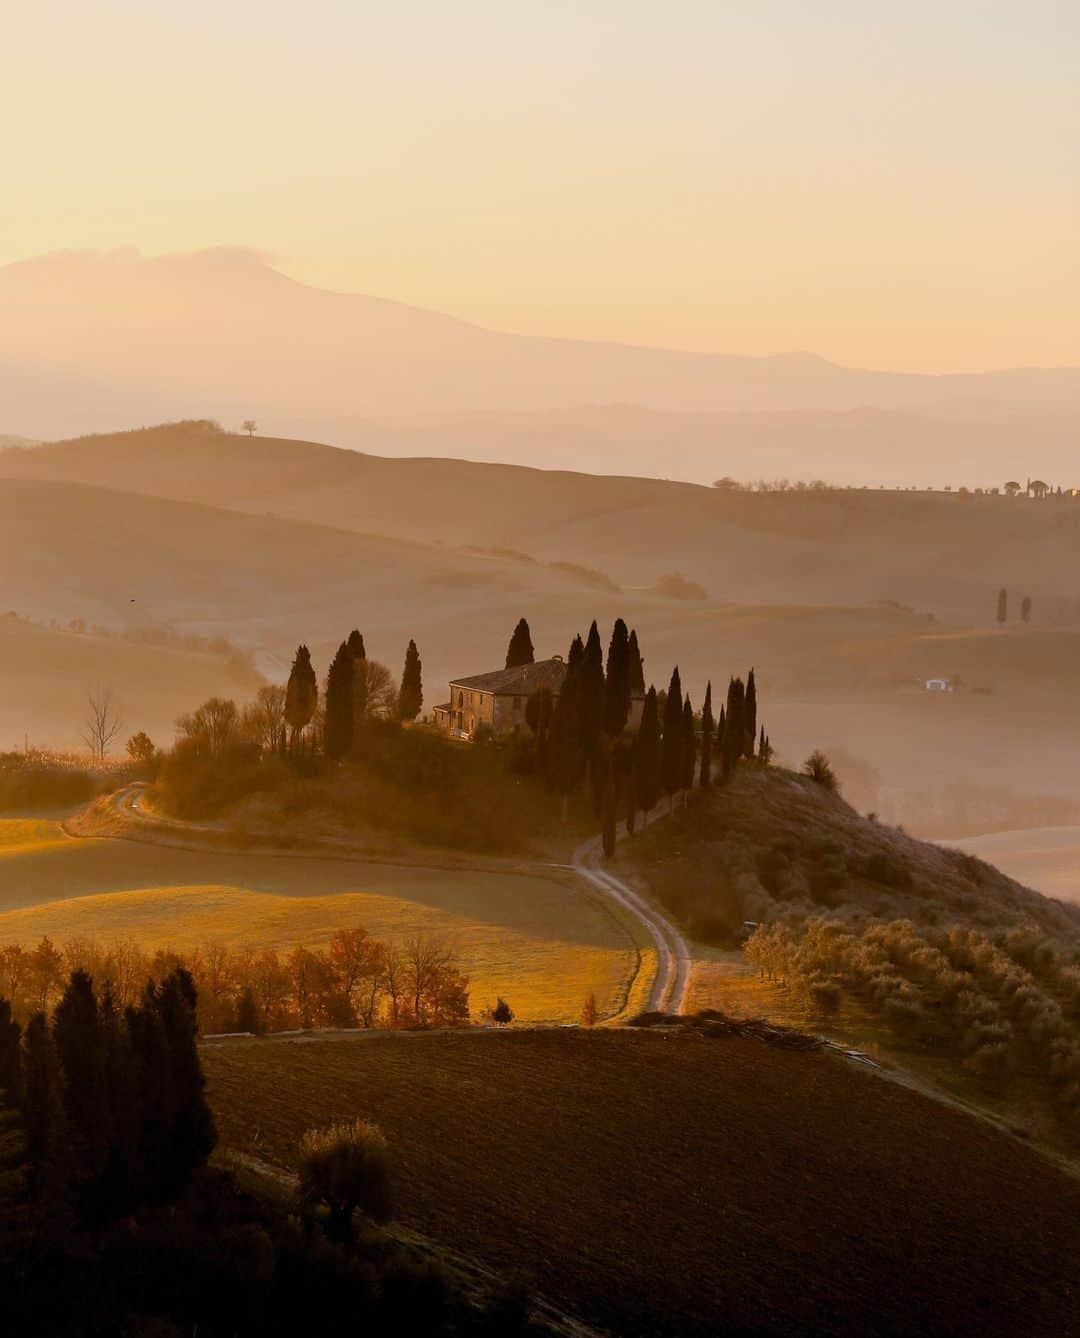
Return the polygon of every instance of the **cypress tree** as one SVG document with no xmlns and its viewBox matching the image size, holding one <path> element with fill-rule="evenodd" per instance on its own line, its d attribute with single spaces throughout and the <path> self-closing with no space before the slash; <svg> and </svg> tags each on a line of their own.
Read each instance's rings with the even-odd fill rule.
<svg viewBox="0 0 1080 1338">
<path fill-rule="evenodd" d="M 636 629 L 631 629 L 628 642 L 628 672 L 629 686 L 631 697 L 644 697 L 645 693 L 644 670 L 643 660 L 640 653 Z"/>
<path fill-rule="evenodd" d="M 744 707 L 744 753 L 746 757 L 752 758 L 754 754 L 754 747 L 757 734 L 757 700 L 754 668 L 750 669 L 746 683 Z"/>
<path fill-rule="evenodd" d="M 179 966 L 165 978 L 154 1000 L 162 1022 L 171 1080 L 172 1109 L 169 1133 L 169 1158 L 166 1178 L 170 1192 L 176 1193 L 188 1184 L 193 1174 L 204 1165 L 217 1142 L 217 1131 L 205 1095 L 205 1083 L 197 1047 L 196 990 L 190 972 Z"/>
<path fill-rule="evenodd" d="M 317 704 L 318 691 L 316 675 L 311 663 L 310 652 L 305 644 L 298 647 L 291 669 L 286 690 L 285 717 L 292 733 L 292 743 L 295 748 L 299 736 L 313 718 Z"/>
<path fill-rule="evenodd" d="M 662 744 L 662 775 L 663 787 L 673 805 L 673 796 L 683 783 L 684 724 L 681 682 L 677 665 L 672 674 L 665 704 Z"/>
<path fill-rule="evenodd" d="M 422 687 L 422 665 L 415 642 L 410 640 L 407 648 L 399 693 L 399 716 L 402 721 L 413 721 L 420 712 L 423 700 Z"/>
<path fill-rule="evenodd" d="M 683 725 L 682 744 L 683 748 L 682 765 L 682 788 L 685 795 L 693 788 L 696 756 L 696 739 L 693 708 L 688 694 L 684 700 L 683 715 Z"/>
<path fill-rule="evenodd" d="M 546 774 L 548 745 L 554 709 L 554 698 L 550 688 L 542 687 L 530 695 L 526 702 L 525 713 L 526 723 L 536 739 L 536 755 L 538 768 L 542 774 Z"/>
<path fill-rule="evenodd" d="M 38 1012 L 30 1018 L 25 1032 L 23 1058 L 22 1120 L 25 1133 L 25 1152 L 28 1172 L 27 1187 L 32 1200 L 54 1200 L 62 1196 L 66 1180 L 66 1164 L 65 1131 L 62 1104 L 62 1083 L 60 1066 L 51 1031 L 44 1013 Z"/>
<path fill-rule="evenodd" d="M 63 1077 L 63 1104 L 75 1176 L 88 1200 L 97 1191 L 108 1161 L 111 1110 L 107 1085 L 104 1034 L 91 978 L 84 970 L 73 972 L 54 1013 L 53 1035 Z"/>
<path fill-rule="evenodd" d="M 730 774 L 739 758 L 743 755 L 745 744 L 744 705 L 745 690 L 741 678 L 731 678 L 727 699 L 722 760 L 725 778 Z"/>
<path fill-rule="evenodd" d="M 629 717 L 631 693 L 630 678 L 631 668 L 629 638 L 626 625 L 621 617 L 615 621 L 608 651 L 605 685 L 604 728 L 611 738 L 618 738 L 625 729 Z"/>
<path fill-rule="evenodd" d="M 129 1006 L 125 1013 L 126 1029 L 129 1041 L 134 1090 L 137 1094 L 139 1109 L 136 1136 L 134 1180 L 142 1200 L 153 1202 L 168 1194 L 174 1177 L 170 1169 L 170 1141 L 174 1096 L 167 1041 L 162 1017 L 157 1005 L 157 986 L 151 981 L 146 984 L 139 1007 Z"/>
<path fill-rule="evenodd" d="M 605 684 L 602 645 L 595 619 L 591 624 L 581 664 L 580 682 L 583 742 L 589 750 L 604 727 Z"/>
<path fill-rule="evenodd" d="M 723 771 L 724 766 L 726 731 L 726 710 L 722 702 L 716 727 L 715 750 L 721 760 L 722 775 L 727 773 Z"/>
<path fill-rule="evenodd" d="M 518 622 L 512 634 L 507 650 L 505 668 L 512 668 L 531 664 L 535 662 L 534 650 L 529 625 L 523 616 Z"/>
<path fill-rule="evenodd" d="M 702 744 L 701 753 L 700 784 L 702 788 L 707 788 L 711 783 L 711 764 L 714 722 L 712 714 L 711 693 L 711 679 L 707 684 L 702 715 Z"/>
<path fill-rule="evenodd" d="M 349 751 L 353 742 L 354 724 L 354 660 L 346 642 L 342 642 L 328 670 L 325 697 L 325 710 L 323 747 L 327 757 L 333 760 L 341 760 Z"/>
<path fill-rule="evenodd" d="M 636 815 L 638 803 L 637 773 L 635 753 L 632 749 L 629 762 L 629 769 L 626 777 L 625 800 L 626 804 L 625 817 L 625 825 L 628 835 L 633 836 L 636 828 Z"/>
<path fill-rule="evenodd" d="M 654 687 L 650 687 L 644 699 L 642 716 L 634 751 L 634 765 L 637 805 L 648 816 L 658 801 L 661 790 L 661 746 L 657 695 Z"/>
<path fill-rule="evenodd" d="M 261 1017 L 257 1001 L 252 987 L 248 985 L 243 990 L 238 1001 L 236 1023 L 236 1031 L 258 1034 L 263 1030 Z"/>
<path fill-rule="evenodd" d="M 567 816 L 569 796 L 580 782 L 584 766 L 584 756 L 580 718 L 580 664 L 568 668 L 562 687 L 554 705 L 548 737 L 547 756 L 547 776 L 549 786 L 562 796 L 563 821 Z"/>
<path fill-rule="evenodd" d="M 1001 588 L 998 593 L 997 600 L 996 615 L 996 619 L 999 624 L 1004 624 L 1007 619 L 1007 609 L 1008 597 L 1006 588 Z"/>
<path fill-rule="evenodd" d="M 366 659 L 366 651 L 363 636 L 357 629 L 353 629 L 350 633 L 346 641 L 349 650 L 355 659 Z"/>
<path fill-rule="evenodd" d="M 18 1107 L 22 1098 L 22 1078 L 20 1041 L 22 1032 L 21 1026 L 14 1018 L 10 1001 L 0 997 L 0 1109 Z"/>
<path fill-rule="evenodd" d="M 138 1204 L 143 1192 L 139 1177 L 139 1133 L 141 1118 L 141 1099 L 136 1087 L 135 1067 L 129 1032 L 124 1019 L 117 1008 L 110 988 L 106 985 L 100 1007 L 106 1085 L 109 1093 L 110 1118 L 109 1135 L 109 1158 L 100 1200 L 106 1215 L 119 1216 Z"/>
</svg>

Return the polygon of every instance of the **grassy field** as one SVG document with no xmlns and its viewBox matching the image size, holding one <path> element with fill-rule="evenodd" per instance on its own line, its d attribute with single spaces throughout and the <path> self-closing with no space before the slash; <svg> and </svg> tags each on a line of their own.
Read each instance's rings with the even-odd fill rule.
<svg viewBox="0 0 1080 1338">
<path fill-rule="evenodd" d="M 359 924 L 377 939 L 400 939 L 423 928 L 451 936 L 470 980 L 473 1014 L 503 994 L 522 1021 L 576 1022 L 587 994 L 594 991 L 603 1016 L 637 1004 L 651 971 L 651 958 L 637 943 L 633 926 L 620 920 L 605 902 L 554 871 L 551 877 L 499 869 L 448 869 L 415 865 L 370 864 L 342 859 L 188 850 L 125 841 L 64 839 L 60 842 L 14 848 L 0 860 L 0 942 L 35 942 L 45 933 L 56 941 L 79 937 L 134 940 L 147 947 L 195 948 L 214 938 L 236 948 L 322 946 L 337 929 Z"/>
<path fill-rule="evenodd" d="M 66 839 L 57 821 L 28 818 L 10 819 L 0 819 L 0 856 L 37 851 L 61 845 Z"/>
<path fill-rule="evenodd" d="M 529 1270 L 543 1292 L 598 1326 L 633 1333 L 896 1333 L 1063 1334 L 1080 1320 L 1073 1264 L 1080 1185 L 1023 1146 L 963 1114 L 818 1053 L 779 1052 L 747 1038 L 711 1039 L 616 1030 L 560 1032 L 450 1033 L 314 1042 L 250 1041 L 206 1044 L 203 1051 L 211 1101 L 226 1145 L 290 1168 L 302 1130 L 335 1118 L 370 1117 L 382 1124 L 393 1148 L 398 1216 L 406 1224 L 499 1268 Z"/>
</svg>

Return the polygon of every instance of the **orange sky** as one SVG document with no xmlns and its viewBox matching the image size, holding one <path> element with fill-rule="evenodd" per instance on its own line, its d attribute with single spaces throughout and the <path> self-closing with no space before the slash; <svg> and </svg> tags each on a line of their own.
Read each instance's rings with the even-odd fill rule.
<svg viewBox="0 0 1080 1338">
<path fill-rule="evenodd" d="M 1080 118 L 1075 114 L 1080 7 L 1051 0 L 876 3 L 872 0 L 765 0 L 736 14 L 710 0 L 505 4 L 490 0 L 404 0 L 390 13 L 340 0 L 315 0 L 301 10 L 280 4 L 53 0 L 6 17 L 0 98 L 5 134 L 0 149 L 0 263 L 58 248 L 136 245 L 150 253 L 232 243 L 265 248 L 293 276 L 331 288 L 387 295 L 505 329 L 745 353 L 809 349 L 847 364 L 931 370 L 1080 362 Z"/>
</svg>

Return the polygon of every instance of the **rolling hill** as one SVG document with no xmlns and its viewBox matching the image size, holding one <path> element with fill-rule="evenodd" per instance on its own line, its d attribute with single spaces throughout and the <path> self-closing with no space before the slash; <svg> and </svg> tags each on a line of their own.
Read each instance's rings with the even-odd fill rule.
<svg viewBox="0 0 1080 1338">
<path fill-rule="evenodd" d="M 863 453 L 858 479 L 957 482 L 947 454 L 956 442 L 982 485 L 996 479 L 1010 455 L 1037 451 L 1039 472 L 1060 476 L 1069 465 L 1080 407 L 1080 369 L 1026 368 L 950 376 L 902 374 L 841 367 L 805 352 L 754 358 L 506 334 L 381 298 L 323 291 L 292 281 L 250 250 L 221 248 L 193 254 L 143 258 L 133 251 L 54 253 L 0 268 L 0 398 L 7 416 L 3 429 L 37 438 L 208 413 L 235 423 L 253 414 L 274 430 L 326 436 L 344 445 L 372 447 L 370 418 L 384 424 L 379 449 L 389 450 L 402 425 L 476 414 L 498 415 L 499 454 L 537 465 L 549 460 L 548 429 L 519 416 L 631 405 L 630 423 L 593 427 L 583 418 L 562 434 L 564 451 L 572 439 L 590 468 L 705 478 L 730 471 L 754 478 L 772 472 L 813 478 L 824 471 L 820 458 L 856 438 Z M 484 452 L 492 425 L 465 425 L 428 435 L 436 454 L 458 453 Z M 668 423 L 658 434 L 648 412 L 730 415 L 711 424 Z M 842 417 L 867 408 L 886 413 L 884 429 Z M 702 474 L 701 433 L 713 442 L 714 472 Z M 768 441 L 779 433 L 784 448 L 765 459 Z M 753 416 L 806 413 L 788 423 Z"/>
</svg>

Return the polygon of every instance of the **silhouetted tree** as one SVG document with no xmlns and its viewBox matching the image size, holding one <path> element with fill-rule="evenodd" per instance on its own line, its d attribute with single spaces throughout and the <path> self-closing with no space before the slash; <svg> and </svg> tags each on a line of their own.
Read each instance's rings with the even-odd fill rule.
<svg viewBox="0 0 1080 1338">
<path fill-rule="evenodd" d="M 423 700 L 422 687 L 422 665 L 415 642 L 410 640 L 407 648 L 399 693 L 399 715 L 402 721 L 413 721 L 420 712 Z"/>
<path fill-rule="evenodd" d="M 696 738 L 693 709 L 688 694 L 684 700 L 683 713 L 682 789 L 686 794 L 693 788 L 696 757 Z"/>
<path fill-rule="evenodd" d="M 772 748 L 767 735 L 762 724 L 760 734 L 760 738 L 758 750 L 758 759 L 767 766 L 770 763 L 772 755 Z"/>
<path fill-rule="evenodd" d="M 103 1031 L 91 978 L 84 970 L 74 971 L 54 1012 L 53 1030 L 56 1049 L 63 1077 L 63 1104 L 74 1173 L 80 1191 L 91 1198 L 98 1189 L 108 1158 L 108 1135 L 111 1113 L 106 1077 L 106 1060 Z"/>
<path fill-rule="evenodd" d="M 354 662 L 347 643 L 342 642 L 328 670 L 325 694 L 325 715 L 323 729 L 323 746 L 327 757 L 333 760 L 339 760 L 347 754 L 352 746 L 354 729 Z"/>
<path fill-rule="evenodd" d="M 724 738 L 722 754 L 723 772 L 726 777 L 730 775 L 738 759 L 743 756 L 745 749 L 745 722 L 744 713 L 745 691 L 741 678 L 731 678 L 728 690 L 724 728 Z"/>
<path fill-rule="evenodd" d="M 513 1021 L 515 1015 L 513 1010 L 505 999 L 499 996 L 496 1004 L 492 1011 L 492 1020 L 501 1026 L 507 1025 Z"/>
<path fill-rule="evenodd" d="M 506 657 L 505 668 L 512 668 L 535 663 L 535 655 L 529 625 L 523 616 L 518 622 L 509 641 Z"/>
<path fill-rule="evenodd" d="M 635 750 L 632 749 L 625 779 L 624 797 L 625 805 L 625 825 L 628 835 L 633 836 L 636 828 L 636 814 L 638 805 L 637 776 Z"/>
<path fill-rule="evenodd" d="M 195 1171 L 204 1165 L 217 1141 L 216 1127 L 205 1097 L 205 1083 L 197 1048 L 196 990 L 190 973 L 184 967 L 176 967 L 148 999 L 156 1008 L 162 1022 L 171 1101 L 167 1165 L 163 1168 L 166 1192 L 177 1193 L 186 1185 Z"/>
<path fill-rule="evenodd" d="M 1005 624 L 1007 617 L 1007 605 L 1008 597 L 1006 588 L 1001 588 L 998 593 L 997 597 L 996 614 L 996 621 L 1000 624 Z"/>
<path fill-rule="evenodd" d="M 1024 596 L 1021 605 L 1021 621 L 1027 625 L 1030 621 L 1032 605 L 1032 601 L 1030 596 Z"/>
<path fill-rule="evenodd" d="M 753 758 L 755 742 L 757 737 L 757 698 L 754 668 L 750 669 L 746 683 L 743 713 L 744 755 L 749 758 Z"/>
<path fill-rule="evenodd" d="M 31 1198 L 37 1200 L 60 1196 L 66 1183 L 66 1165 L 65 1128 L 62 1103 L 62 1083 L 60 1065 L 51 1031 L 45 1013 L 34 1013 L 28 1022 L 24 1038 L 22 1112 L 27 1170 L 27 1188 Z"/>
<path fill-rule="evenodd" d="M 580 679 L 581 667 L 579 662 L 568 669 L 554 706 L 548 738 L 547 759 L 547 776 L 549 785 L 562 797 L 563 821 L 566 817 L 570 795 L 580 783 L 584 769 L 585 757 L 582 741 Z"/>
<path fill-rule="evenodd" d="M 634 748 L 634 771 L 636 782 L 636 796 L 638 806 L 646 815 L 652 811 L 658 801 L 662 787 L 661 742 L 656 689 L 651 686 L 645 697 L 641 721 Z"/>
<path fill-rule="evenodd" d="M 354 744 L 358 734 L 364 723 L 368 719 L 371 694 L 370 668 L 363 636 L 355 628 L 349 635 L 346 643 L 353 657 L 353 732 Z"/>
<path fill-rule="evenodd" d="M 702 734 L 700 780 L 701 788 L 707 788 L 711 783 L 713 734 L 714 730 L 714 722 L 712 713 L 711 680 L 707 684 L 702 714 Z"/>
<path fill-rule="evenodd" d="M 13 1015 L 11 1003 L 6 998 L 0 998 L 0 1108 L 18 1106 L 22 1099 L 22 1077 L 20 1044 L 22 1028 Z"/>
<path fill-rule="evenodd" d="M 286 721 L 290 728 L 294 748 L 303 731 L 309 724 L 314 716 L 318 697 L 317 681 L 307 646 L 302 644 L 298 647 L 291 669 L 286 689 L 285 712 Z"/>
<path fill-rule="evenodd" d="M 567 659 L 568 666 L 572 668 L 580 665 L 584 658 L 585 648 L 584 643 L 579 632 L 575 636 L 569 648 Z"/>
<path fill-rule="evenodd" d="M 683 780 L 684 727 L 682 693 L 678 665 L 672 673 L 666 697 L 661 750 L 662 777 L 664 790 L 672 801 L 676 791 L 681 788 Z"/>
<path fill-rule="evenodd" d="M 629 638 L 626 624 L 621 617 L 615 621 L 608 650 L 605 685 L 604 727 L 610 738 L 618 738 L 625 728 L 629 717 L 631 696 L 630 675 L 631 670 Z"/>
<path fill-rule="evenodd" d="M 631 697 L 643 697 L 645 693 L 644 668 L 643 660 L 639 648 L 637 634 L 635 629 L 630 630 L 628 645 L 628 678 Z"/>
<path fill-rule="evenodd" d="M 604 727 L 605 684 L 602 645 L 595 619 L 591 625 L 585 645 L 581 668 L 580 681 L 583 743 L 588 750 Z"/>
<path fill-rule="evenodd" d="M 256 1034 L 262 1033 L 263 1028 L 262 1018 L 254 991 L 251 985 L 246 985 L 241 993 L 237 1004 L 236 1031 Z"/>
<path fill-rule="evenodd" d="M 838 792 L 839 788 L 838 780 L 828 759 L 822 751 L 816 749 L 807 759 L 803 767 L 803 774 L 827 791 L 834 793 Z"/>
<path fill-rule="evenodd" d="M 536 755 L 538 768 L 542 774 L 546 774 L 548 746 L 555 701 L 551 688 L 543 687 L 528 696 L 525 709 L 526 723 L 536 739 Z"/>
<path fill-rule="evenodd" d="M 329 1234 L 337 1240 L 350 1241 L 353 1233 L 353 1219 L 357 1209 L 373 1221 L 384 1222 L 390 1218 L 391 1209 L 388 1153 L 385 1138 L 376 1125 L 358 1119 L 306 1133 L 301 1143 L 299 1194 L 308 1205 L 325 1204 L 330 1213 Z"/>
</svg>

